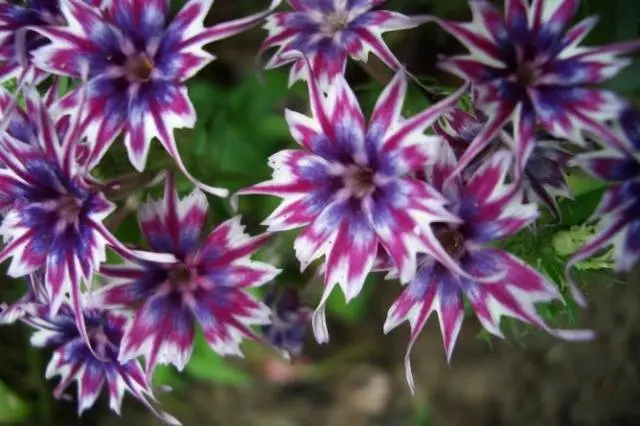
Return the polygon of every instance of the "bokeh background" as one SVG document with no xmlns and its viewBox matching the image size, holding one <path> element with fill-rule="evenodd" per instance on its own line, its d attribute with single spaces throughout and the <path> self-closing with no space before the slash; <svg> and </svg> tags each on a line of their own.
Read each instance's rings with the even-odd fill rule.
<svg viewBox="0 0 640 426">
<path fill-rule="evenodd" d="M 190 364 L 181 375 L 171 368 L 160 368 L 155 378 L 160 401 L 186 425 L 288 426 L 339 425 L 443 426 L 556 425 L 640 425 L 640 274 L 620 278 L 611 274 L 606 256 L 581 270 L 581 281 L 591 303 L 587 311 L 559 306 L 544 307 L 556 325 L 595 328 L 599 337 L 591 343 L 563 343 L 512 322 L 505 322 L 506 341 L 487 337 L 472 316 L 467 317 L 450 366 L 445 361 L 437 321 L 430 320 L 412 353 L 417 392 L 413 397 L 405 383 L 403 361 L 408 334 L 408 325 L 384 337 L 382 327 L 387 310 L 401 289 L 398 283 L 372 275 L 361 297 L 347 306 L 338 290 L 329 302 L 330 344 L 317 346 L 309 330 L 302 355 L 289 363 L 273 352 L 250 343 L 244 344 L 245 359 L 222 359 L 211 352 L 200 338 Z M 283 114 L 284 107 L 307 113 L 306 86 L 300 82 L 288 91 L 286 69 L 259 73 L 255 56 L 266 31 L 258 28 L 207 47 L 219 58 L 188 84 L 199 118 L 195 130 L 177 132 L 179 147 L 188 169 L 202 181 L 235 190 L 270 177 L 266 157 L 293 144 Z M 94 425 L 105 426 L 154 425 L 160 422 L 134 400 L 126 400 L 121 418 L 109 412 L 105 397 L 100 399 L 93 410 L 77 418 L 74 399 L 57 401 L 51 396 L 54 383 L 43 379 L 50 353 L 29 347 L 29 330 L 21 325 L 0 328 L 0 425 Z M 603 189 L 577 176 L 570 176 L 577 200 L 563 203 L 563 220 L 549 222 L 542 228 L 507 243 L 509 247 L 563 286 L 561 270 L 566 258 L 553 247 L 559 235 L 571 235 L 594 208 Z M 385 38 L 401 61 L 427 85 L 446 94 L 461 82 L 435 70 L 438 55 L 463 51 L 456 41 L 431 24 L 416 29 L 387 34 Z M 629 39 L 640 35 L 640 0 L 582 0 L 580 15 L 600 14 L 600 23 L 586 42 L 593 44 Z M 322 287 L 312 268 L 300 275 L 291 244 L 297 232 L 281 234 L 258 256 L 285 269 L 275 285 L 295 289 L 310 307 L 317 303 Z M 391 72 L 373 58 L 365 67 L 351 62 L 346 74 L 368 112 Z M 455 19 L 470 18 L 466 0 L 389 0 L 384 7 L 408 14 L 428 13 Z M 238 206 L 250 233 L 261 232 L 260 223 L 279 202 L 267 197 L 244 197 Z M 208 22 L 213 23 L 239 17 L 264 8 L 266 0 L 216 0 Z M 640 60 L 607 85 L 637 103 L 640 98 Z M 133 210 L 124 208 L 109 222 L 123 241 L 143 245 Z M 99 176 L 106 178 L 133 172 L 122 146 L 116 143 L 99 168 Z M 411 87 L 404 113 L 413 114 L 428 106 L 431 99 L 415 86 Z M 0 301 L 16 300 L 25 288 L 24 282 L 0 279 Z M 210 224 L 218 223 L 234 214 L 227 200 L 211 199 Z M 157 143 L 149 158 L 150 174 L 174 166 Z M 134 192 L 129 203 L 161 195 L 159 188 Z M 184 195 L 192 189 L 187 180 L 179 180 L 179 189 Z M 173 0 L 176 11 L 184 1 Z"/>
</svg>

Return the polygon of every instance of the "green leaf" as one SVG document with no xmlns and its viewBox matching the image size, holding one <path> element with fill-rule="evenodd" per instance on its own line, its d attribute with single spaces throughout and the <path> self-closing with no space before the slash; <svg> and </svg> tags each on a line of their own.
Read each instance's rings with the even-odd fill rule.
<svg viewBox="0 0 640 426">
<path fill-rule="evenodd" d="M 368 302 L 371 298 L 372 288 L 374 284 L 374 279 L 370 277 L 366 281 L 361 294 L 349 303 L 346 303 L 343 293 L 338 289 L 334 289 L 327 301 L 327 311 L 337 317 L 343 322 L 348 325 L 356 324 L 365 314 L 368 306 Z"/>
<path fill-rule="evenodd" d="M 26 420 L 29 416 L 30 409 L 29 405 L 20 399 L 7 385 L 0 381 L 0 424 L 15 424 Z"/>
<path fill-rule="evenodd" d="M 152 382 L 154 386 L 168 386 L 173 389 L 179 390 L 185 388 L 186 383 L 183 377 L 176 370 L 173 366 L 163 365 L 158 365 L 155 370 L 153 377 Z"/>
<path fill-rule="evenodd" d="M 200 332 L 196 335 L 194 351 L 190 360 L 185 369 L 186 372 L 198 380 L 208 381 L 217 384 L 221 384 L 237 386 L 244 385 L 251 383 L 252 379 L 250 375 L 230 365 L 225 358 L 215 353 L 210 347 Z"/>
<path fill-rule="evenodd" d="M 589 218 L 600 202 L 603 194 L 608 188 L 605 187 L 590 191 L 574 197 L 574 200 L 563 200 L 560 202 L 561 224 L 566 227 L 574 226 L 583 224 Z"/>
</svg>

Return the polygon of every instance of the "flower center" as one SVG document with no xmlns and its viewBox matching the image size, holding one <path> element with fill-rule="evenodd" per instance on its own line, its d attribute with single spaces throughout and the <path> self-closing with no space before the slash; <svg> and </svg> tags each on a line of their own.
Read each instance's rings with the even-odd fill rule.
<svg viewBox="0 0 640 426">
<path fill-rule="evenodd" d="M 347 169 L 343 177 L 345 187 L 351 191 L 356 197 L 361 198 L 370 194 L 375 190 L 375 184 L 374 179 L 375 175 L 374 171 L 366 167 L 358 166 L 352 166 Z"/>
<path fill-rule="evenodd" d="M 80 200 L 75 197 L 71 195 L 64 195 L 60 200 L 57 209 L 59 215 L 61 220 L 67 223 L 72 223 L 76 221 L 82 209 L 82 204 Z"/>
<path fill-rule="evenodd" d="M 459 230 L 446 225 L 434 225 L 434 232 L 440 243 L 450 256 L 455 259 L 459 259 L 465 254 L 465 238 Z"/>
<path fill-rule="evenodd" d="M 526 86 L 526 87 L 535 85 L 538 79 L 538 72 L 535 66 L 530 62 L 521 63 L 516 71 L 516 79 L 517 83 L 521 86 Z"/>
<path fill-rule="evenodd" d="M 344 11 L 342 12 L 338 12 L 330 15 L 326 18 L 324 26 L 324 32 L 329 35 L 333 36 L 347 29 L 349 24 L 349 19 L 348 12 Z"/>
<path fill-rule="evenodd" d="M 152 72 L 154 68 L 154 63 L 146 54 L 142 53 L 136 57 L 130 59 L 126 62 L 125 67 L 126 73 L 129 78 L 136 81 L 146 82 L 150 79 Z"/>
<path fill-rule="evenodd" d="M 106 360 L 107 360 L 107 350 L 111 343 L 102 326 L 97 326 L 88 329 L 87 331 L 91 345 L 96 354 Z"/>
<path fill-rule="evenodd" d="M 193 274 L 191 268 L 184 264 L 179 263 L 172 266 L 168 274 L 168 278 L 170 282 L 174 287 L 181 288 L 189 286 L 193 280 Z"/>
</svg>

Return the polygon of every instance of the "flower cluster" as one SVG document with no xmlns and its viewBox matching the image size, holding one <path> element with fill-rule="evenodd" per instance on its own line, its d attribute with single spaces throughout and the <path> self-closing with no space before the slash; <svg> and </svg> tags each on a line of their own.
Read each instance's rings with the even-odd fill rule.
<svg viewBox="0 0 640 426">
<path fill-rule="evenodd" d="M 119 414 L 125 390 L 171 425 L 179 422 L 158 408 L 150 384 L 157 364 L 171 364 L 181 371 L 191 357 L 197 328 L 213 351 L 221 355 L 242 355 L 240 343 L 252 339 L 294 356 L 301 353 L 305 328 L 310 321 L 318 343 L 330 339 L 325 309 L 331 292 L 339 286 L 348 302 L 360 295 L 368 276 L 383 271 L 404 286 L 382 326 L 385 333 L 407 320 L 412 330 L 406 356 L 407 383 L 414 388 L 408 354 L 432 312 L 437 313 L 447 360 L 451 358 L 465 315 L 465 299 L 486 331 L 502 338 L 500 319 L 510 316 L 566 340 L 586 340 L 594 336 L 590 330 L 557 330 L 538 314 L 538 304 L 564 300 L 559 288 L 544 275 L 495 244 L 535 224 L 542 204 L 559 217 L 558 197 L 571 197 L 564 170 L 578 166 L 597 179 L 611 182 L 594 217 L 601 231 L 567 262 L 567 275 L 575 264 L 613 243 L 617 269 L 628 272 L 640 258 L 640 113 L 614 93 L 596 87 L 630 63 L 624 55 L 640 49 L 640 40 L 593 48 L 580 44 L 596 21 L 591 17 L 571 27 L 580 0 L 505 0 L 505 16 L 487 0 L 470 0 L 473 21 L 462 23 L 377 9 L 385 0 L 288 0 L 292 11 L 273 12 L 282 1 L 276 0 L 254 15 L 207 27 L 203 24 L 214 0 L 190 0 L 172 17 L 168 0 L 32 0 L 0 4 L 0 82 L 17 79 L 15 93 L 0 89 L 0 210 L 2 214 L 0 262 L 10 260 L 8 275 L 25 278 L 29 288 L 17 304 L 0 304 L 0 324 L 20 321 L 36 329 L 31 343 L 54 350 L 45 376 L 61 376 L 54 396 L 59 397 L 76 380 L 78 413 L 92 407 L 106 382 L 111 409 Z M 306 80 L 310 113 L 287 110 L 283 114 L 297 148 L 281 150 L 268 158 L 273 177 L 237 191 L 231 201 L 248 194 L 281 197 L 282 202 L 265 221 L 266 234 L 248 236 L 238 215 L 205 232 L 209 208 L 207 194 L 225 197 L 229 191 L 203 183 L 190 174 L 179 153 L 173 131 L 196 126 L 196 112 L 187 93 L 187 82 L 215 58 L 203 47 L 263 23 L 268 35 L 258 53 L 277 48 L 265 69 L 291 64 L 290 83 Z M 470 50 L 466 55 L 443 59 L 441 68 L 464 79 L 459 89 L 414 116 L 402 113 L 409 85 L 406 71 L 381 37 L 387 31 L 413 28 L 428 22 L 436 23 Z M 108 217 L 119 208 L 112 197 L 125 187 L 125 177 L 103 182 L 96 174 L 112 144 L 123 143 L 133 168 L 143 173 L 153 139 L 157 139 L 179 170 L 197 188 L 181 199 L 172 172 L 165 173 L 165 196 L 149 200 L 138 209 L 138 225 L 147 243 L 143 249 L 116 238 Z M 295 290 L 270 287 L 263 303 L 251 289 L 271 283 L 281 270 L 250 258 L 277 233 L 302 228 L 292 246 L 302 271 L 318 260 L 324 288 L 314 313 L 301 306 Z M 347 57 L 366 62 L 370 51 L 396 73 L 380 94 L 371 115 L 367 118 L 345 76 Z M 106 264 L 107 247 L 121 259 Z M 63 78 L 75 82 L 61 95 Z M 472 101 L 472 109 L 460 108 L 462 98 Z M 573 296 L 584 302 L 576 288 Z"/>
</svg>

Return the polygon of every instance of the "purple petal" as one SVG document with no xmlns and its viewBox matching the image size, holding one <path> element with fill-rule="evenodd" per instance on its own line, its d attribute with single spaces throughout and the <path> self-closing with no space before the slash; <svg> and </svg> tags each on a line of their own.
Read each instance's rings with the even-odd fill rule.
<svg viewBox="0 0 640 426">
<path fill-rule="evenodd" d="M 140 355 L 145 355 L 147 376 L 150 377 L 158 363 L 175 365 L 179 370 L 183 369 L 190 357 L 192 352 L 194 335 L 194 319 L 192 314 L 183 303 L 182 299 L 178 293 L 171 293 L 164 295 L 157 295 L 148 300 L 136 313 L 124 336 L 119 357 L 119 362 L 126 362 Z"/>
<path fill-rule="evenodd" d="M 611 150 L 607 150 L 581 154 L 575 157 L 575 163 L 580 165 L 584 171 L 598 179 L 614 182 L 621 182 L 637 178 L 640 174 L 640 164 L 636 159 L 631 157 L 627 153 Z"/>
</svg>

